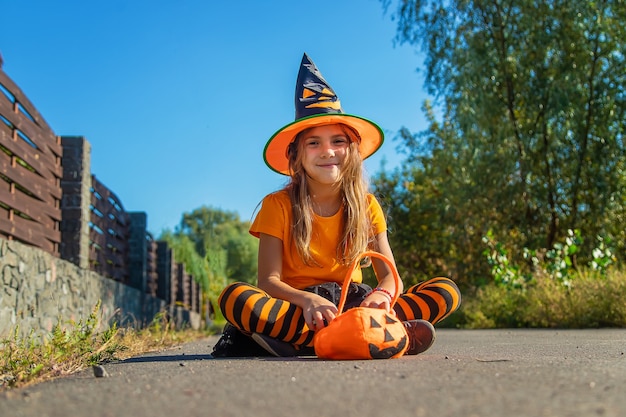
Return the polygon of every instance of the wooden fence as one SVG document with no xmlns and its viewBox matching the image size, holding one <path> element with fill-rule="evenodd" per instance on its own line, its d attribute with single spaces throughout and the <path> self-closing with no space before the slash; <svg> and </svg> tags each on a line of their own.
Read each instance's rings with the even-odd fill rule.
<svg viewBox="0 0 626 417">
<path fill-rule="evenodd" d="M 118 197 L 92 175 L 89 231 L 90 245 L 89 259 L 91 264 L 90 268 L 100 274 L 124 283 L 128 282 L 127 256 L 128 252 L 129 228 L 129 217 L 123 208 L 121 202 Z"/>
<path fill-rule="evenodd" d="M 60 201 L 62 196 L 60 183 L 62 176 L 61 158 L 62 150 L 60 141 L 24 94 L 0 68 L 0 236 L 32 245 L 58 256 L 61 237 L 60 231 L 61 211 Z"/>
<path fill-rule="evenodd" d="M 176 262 L 173 252 L 165 242 L 156 242 L 147 230 L 145 212 L 129 213 L 124 210 L 121 200 L 90 172 L 90 146 L 84 137 L 57 137 L 21 90 L 0 68 L 0 237 L 37 247 L 56 256 L 162 299 L 168 304 L 178 304 L 198 313 L 202 308 L 202 292 L 199 285 L 180 263 Z"/>
</svg>

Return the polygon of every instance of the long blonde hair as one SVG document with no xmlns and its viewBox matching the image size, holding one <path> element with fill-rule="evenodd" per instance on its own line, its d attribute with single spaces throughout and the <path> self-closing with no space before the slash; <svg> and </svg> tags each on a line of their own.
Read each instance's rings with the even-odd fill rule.
<svg viewBox="0 0 626 417">
<path fill-rule="evenodd" d="M 343 229 L 337 250 L 337 258 L 340 264 L 348 265 L 352 262 L 371 245 L 373 239 L 371 222 L 368 213 L 368 185 L 363 172 L 362 161 L 358 150 L 360 137 L 353 129 L 346 125 L 339 124 L 350 141 L 347 154 L 343 164 L 340 179 L 340 185 L 342 204 Z M 292 205 L 293 224 L 292 229 L 293 243 L 299 255 L 305 264 L 309 265 L 314 264 L 319 265 L 310 253 L 310 244 L 312 235 L 313 215 L 313 208 L 308 187 L 308 177 L 302 165 L 303 154 L 302 149 L 304 141 L 301 140 L 312 127 L 299 133 L 289 147 L 288 151 L 291 179 L 285 188 L 289 195 Z"/>
</svg>

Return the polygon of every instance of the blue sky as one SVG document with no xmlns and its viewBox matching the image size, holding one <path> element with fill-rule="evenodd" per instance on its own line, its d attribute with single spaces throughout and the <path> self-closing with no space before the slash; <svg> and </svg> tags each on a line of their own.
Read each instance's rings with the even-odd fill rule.
<svg viewBox="0 0 626 417">
<path fill-rule="evenodd" d="M 271 172 L 262 161 L 263 146 L 274 132 L 294 119 L 293 103 L 296 77 L 302 54 L 307 52 L 340 98 L 345 112 L 372 119 L 383 128 L 387 137 L 381 150 L 365 162 L 370 176 L 378 172 L 384 159 L 389 171 L 403 161 L 396 149 L 398 142 L 393 139 L 403 126 L 416 133 L 426 128 L 421 106 L 427 96 L 423 91 L 422 60 L 416 49 L 406 45 L 394 46 L 396 24 L 377 0 L 319 0 L 314 2 L 288 1 L 120 0 L 4 1 L 0 29 L 0 51 L 4 59 L 4 71 L 19 85 L 57 135 L 84 135 L 92 146 L 91 172 L 120 198 L 126 211 L 146 211 L 149 230 L 157 235 L 165 228 L 174 229 L 183 214 L 204 205 L 240 213 L 242 220 L 249 220 L 262 197 L 286 184 L 286 177 Z"/>
</svg>

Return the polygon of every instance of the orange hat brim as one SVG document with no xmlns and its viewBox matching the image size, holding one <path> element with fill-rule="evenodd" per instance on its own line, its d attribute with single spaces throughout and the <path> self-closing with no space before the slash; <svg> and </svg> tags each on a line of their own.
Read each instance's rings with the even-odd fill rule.
<svg viewBox="0 0 626 417">
<path fill-rule="evenodd" d="M 342 123 L 349 126 L 358 132 L 361 139 L 359 146 L 359 152 L 363 161 L 377 151 L 382 146 L 384 139 L 384 135 L 382 129 L 373 122 L 361 117 L 342 113 L 332 114 L 325 113 L 302 118 L 291 123 L 279 130 L 270 138 L 265 147 L 264 152 L 264 159 L 269 168 L 278 173 L 285 175 L 290 175 L 287 151 L 289 144 L 295 140 L 297 134 L 306 129 L 319 126 L 331 124 Z"/>
</svg>

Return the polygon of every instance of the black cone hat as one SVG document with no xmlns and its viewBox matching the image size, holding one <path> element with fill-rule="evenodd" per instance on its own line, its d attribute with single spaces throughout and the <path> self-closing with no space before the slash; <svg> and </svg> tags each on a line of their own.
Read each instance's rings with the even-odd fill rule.
<svg viewBox="0 0 626 417">
<path fill-rule="evenodd" d="M 288 146 L 302 130 L 317 126 L 339 123 L 347 125 L 353 129 L 359 137 L 359 149 L 362 159 L 369 157 L 382 145 L 384 138 L 381 128 L 373 122 L 364 118 L 344 113 L 339 98 L 326 81 L 311 59 L 305 53 L 302 59 L 296 83 L 295 100 L 295 121 L 282 128 L 273 135 L 267 143 L 264 150 L 264 159 L 266 163 L 272 170 L 285 175 L 289 175 L 289 163 L 287 153 Z"/>
</svg>

